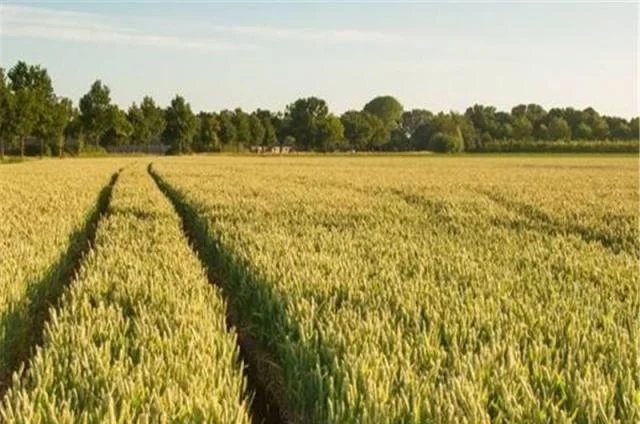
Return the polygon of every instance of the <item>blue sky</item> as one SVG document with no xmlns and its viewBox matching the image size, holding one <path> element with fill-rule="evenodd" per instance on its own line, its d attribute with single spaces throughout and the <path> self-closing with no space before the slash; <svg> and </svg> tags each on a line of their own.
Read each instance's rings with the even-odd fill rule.
<svg viewBox="0 0 640 424">
<path fill-rule="evenodd" d="M 407 109 L 418 107 L 434 110 L 462 110 L 475 103 L 491 104 L 505 110 L 518 103 L 538 103 L 548 108 L 555 106 L 594 107 L 602 113 L 630 117 L 638 114 L 638 4 L 578 3 L 404 3 L 274 2 L 232 3 L 197 2 L 185 3 L 153 2 L 2 2 L 0 29 L 2 36 L 0 55 L 2 67 L 11 67 L 19 60 L 41 64 L 49 70 L 58 94 L 77 100 L 98 77 L 111 88 L 113 101 L 124 107 L 148 94 L 165 106 L 176 93 L 183 94 L 196 110 L 217 110 L 239 106 L 248 111 L 258 107 L 280 110 L 299 97 L 314 95 L 324 98 L 335 113 L 359 108 L 376 95 L 394 94 Z"/>
</svg>

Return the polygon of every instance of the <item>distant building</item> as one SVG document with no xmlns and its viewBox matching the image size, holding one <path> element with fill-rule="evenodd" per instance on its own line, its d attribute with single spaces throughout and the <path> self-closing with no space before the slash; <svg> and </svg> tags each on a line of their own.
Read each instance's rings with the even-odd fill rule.
<svg viewBox="0 0 640 424">
<path fill-rule="evenodd" d="M 290 146 L 281 146 L 275 145 L 270 147 L 266 146 L 252 145 L 249 150 L 253 153 L 260 153 L 283 154 L 289 154 L 292 150 Z"/>
</svg>

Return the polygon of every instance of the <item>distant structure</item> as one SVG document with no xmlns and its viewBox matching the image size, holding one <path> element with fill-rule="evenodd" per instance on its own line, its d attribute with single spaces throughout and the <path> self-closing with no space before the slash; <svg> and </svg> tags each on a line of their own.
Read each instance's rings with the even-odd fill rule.
<svg viewBox="0 0 640 424">
<path fill-rule="evenodd" d="M 249 150 L 253 153 L 257 153 L 262 154 L 262 153 L 281 154 L 289 154 L 293 149 L 289 146 L 277 146 L 277 145 L 269 147 L 269 146 L 252 145 Z"/>
</svg>

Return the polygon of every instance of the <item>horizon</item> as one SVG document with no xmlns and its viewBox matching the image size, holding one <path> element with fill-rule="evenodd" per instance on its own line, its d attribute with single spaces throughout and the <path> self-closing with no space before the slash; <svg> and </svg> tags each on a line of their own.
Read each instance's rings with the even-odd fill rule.
<svg viewBox="0 0 640 424">
<path fill-rule="evenodd" d="M 408 109 L 421 108 L 436 112 L 452 110 L 463 113 L 466 108 L 478 103 L 509 112 L 514 105 L 536 103 L 547 109 L 555 107 L 593 108 L 602 114 L 630 118 L 638 116 L 637 58 L 638 4 L 608 4 L 472 4 L 412 3 L 367 5 L 324 3 L 188 3 L 88 3 L 8 2 L 1 5 L 2 67 L 11 68 L 19 59 L 48 69 L 58 95 L 69 97 L 75 104 L 97 78 L 110 88 L 113 102 L 125 110 L 147 94 L 164 106 L 177 94 L 184 96 L 196 112 L 240 108 L 249 111 L 258 108 L 280 111 L 298 98 L 314 96 L 325 99 L 334 113 L 360 108 L 377 95 L 393 95 Z"/>
</svg>

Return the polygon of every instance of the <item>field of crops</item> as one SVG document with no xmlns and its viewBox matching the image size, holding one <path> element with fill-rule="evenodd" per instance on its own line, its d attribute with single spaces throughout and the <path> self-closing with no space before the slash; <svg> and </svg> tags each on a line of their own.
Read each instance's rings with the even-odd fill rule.
<svg viewBox="0 0 640 424">
<path fill-rule="evenodd" d="M 15 378 L 3 401 L 0 414 L 7 421 L 38 422 L 166 421 L 259 422 L 261 416 L 249 413 L 251 401 L 269 403 L 281 422 L 335 423 L 510 422 L 640 422 L 640 251 L 638 163 L 635 157 L 202 157 L 77 161 L 73 166 L 87 166 L 80 174 L 51 162 L 1 166 L 0 176 L 12 182 L 1 207 L 3 248 L 11 262 L 0 262 L 0 281 L 12 290 L 0 306 L 7 311 L 28 298 L 28 277 L 10 278 L 16 270 L 27 269 L 29 252 L 49 251 L 33 274 L 38 282 L 67 245 L 38 239 L 61 237 L 83 222 L 113 173 L 123 167 L 98 225 L 92 249 L 82 259 L 78 274 L 70 279 L 46 327 L 38 351 L 14 356 L 27 358 L 27 372 Z M 52 203 L 48 189 L 54 177 L 65 181 L 64 195 L 73 200 Z M 27 227 L 25 215 L 37 211 L 48 216 L 38 229 Z M 24 307 L 11 319 L 28 324 L 30 309 Z M 25 345 L 3 342 L 4 357 Z M 253 380 L 267 389 L 256 397 Z M 27 228 L 35 233 L 29 240 L 18 235 Z M 225 315 L 234 326 L 225 327 Z"/>
</svg>

